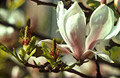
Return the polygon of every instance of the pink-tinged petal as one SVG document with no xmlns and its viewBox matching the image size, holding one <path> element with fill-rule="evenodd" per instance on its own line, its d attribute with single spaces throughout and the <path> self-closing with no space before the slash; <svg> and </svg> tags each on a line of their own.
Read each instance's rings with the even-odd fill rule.
<svg viewBox="0 0 120 78">
<path fill-rule="evenodd" d="M 77 13 L 75 14 L 71 16 L 70 16 L 66 22 L 66 30 L 67 36 L 70 42 L 70 48 L 72 52 L 73 50 L 74 56 L 76 56 L 79 60 L 81 56 L 84 51 L 85 47 L 85 41 L 86 27 L 85 17 L 81 14 L 83 13 Z"/>
<path fill-rule="evenodd" d="M 57 19 L 57 23 L 58 23 L 59 30 L 64 40 L 67 44 L 67 46 L 68 44 L 70 49 L 74 54 L 74 56 L 79 59 L 84 50 L 85 45 L 83 44 L 85 44 L 85 40 L 86 26 L 86 21 L 84 13 L 80 7 L 79 6 L 77 2 L 73 2 L 75 3 L 67 10 L 63 16 L 61 16 L 61 19 Z"/>
<path fill-rule="evenodd" d="M 114 14 L 112 10 L 113 9 L 111 9 L 105 5 L 103 4 L 99 6 L 93 13 L 90 19 L 90 25 L 89 23 L 90 27 L 90 32 L 87 38 L 86 43 L 86 50 L 91 49 L 92 50 L 95 45 L 97 41 L 104 39 L 105 39 L 105 38 L 111 31 L 113 27 L 114 23 Z"/>
<path fill-rule="evenodd" d="M 115 37 L 120 31 L 120 17 L 119 19 L 116 26 L 115 25 L 110 33 L 105 39 L 109 39 Z"/>
<path fill-rule="evenodd" d="M 93 55 L 93 51 L 92 50 L 88 50 L 82 54 L 81 59 L 82 60 L 86 60 L 84 59 L 91 58 Z"/>
<path fill-rule="evenodd" d="M 42 40 L 37 43 L 38 48 L 39 47 L 42 47 L 42 43 L 43 41 L 46 45 L 47 44 L 48 47 L 52 49 L 52 43 L 53 41 L 49 39 L 44 39 L 46 40 Z M 67 48 L 62 47 L 57 44 L 57 49 L 59 49 L 62 53 L 63 54 L 67 54 L 67 53 L 71 54 L 71 52 L 66 49 Z"/>
<path fill-rule="evenodd" d="M 71 52 L 71 51 L 68 45 L 64 44 L 60 44 L 58 45 L 66 49 Z"/>
</svg>

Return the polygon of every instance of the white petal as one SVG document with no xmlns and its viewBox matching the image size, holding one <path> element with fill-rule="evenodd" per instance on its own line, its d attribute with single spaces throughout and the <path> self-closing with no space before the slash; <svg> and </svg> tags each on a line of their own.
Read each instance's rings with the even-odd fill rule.
<svg viewBox="0 0 120 78">
<path fill-rule="evenodd" d="M 90 32 L 87 38 L 86 45 L 86 49 L 93 49 L 93 48 L 97 41 L 105 38 L 111 31 L 113 27 L 114 21 L 114 14 L 112 10 L 113 9 L 111 9 L 105 5 L 103 4 L 99 6 L 93 13 L 90 19 Z"/>
<path fill-rule="evenodd" d="M 70 66 L 71 65 L 77 62 L 77 61 L 74 57 L 69 54 L 64 56 L 61 58 L 61 61 Z"/>
<path fill-rule="evenodd" d="M 52 43 L 53 41 L 49 39 L 47 39 L 39 41 L 36 45 L 39 47 L 42 47 L 42 43 L 43 41 L 46 45 L 47 43 L 47 45 L 51 50 L 52 48 Z M 57 49 L 59 49 L 62 53 L 63 54 L 70 53 L 71 55 L 71 52 L 70 52 L 65 48 L 62 47 L 57 44 Z"/>
<path fill-rule="evenodd" d="M 69 17 L 67 21 L 66 22 L 66 30 L 67 36 L 70 42 L 70 48 L 74 53 L 76 57 L 80 58 L 80 57 L 84 51 L 85 47 L 85 39 L 86 29 L 86 25 L 84 16 L 81 15 L 81 13 L 77 13 Z"/>
<path fill-rule="evenodd" d="M 42 42 L 45 42 L 49 48 L 52 48 L 52 40 L 48 39 L 43 40 L 39 41 L 36 45 L 39 47 L 42 47 Z"/>
<path fill-rule="evenodd" d="M 79 58 L 81 55 L 84 49 L 85 39 L 85 35 L 86 29 L 85 31 L 86 27 L 85 29 L 86 24 L 84 12 L 82 11 L 77 2 L 74 2 L 74 3 L 65 13 L 61 18 L 62 19 L 57 20 L 58 25 L 59 29 L 60 32 L 63 38 L 67 44 L 71 49 L 72 52 L 74 52 L 76 57 Z"/>
<path fill-rule="evenodd" d="M 61 19 L 61 15 L 62 16 L 65 14 L 66 10 L 64 7 L 64 5 L 62 1 L 58 1 L 58 4 L 56 10 L 57 15 L 56 13 L 57 17 L 57 20 Z"/>
<path fill-rule="evenodd" d="M 65 21 L 64 22 L 65 17 L 64 16 L 66 11 L 67 11 L 64 7 L 64 5 L 62 1 L 59 1 L 58 4 L 56 11 L 57 12 L 56 16 L 57 14 L 57 22 L 60 33 L 65 41 L 66 42 L 70 43 L 69 42 L 67 37 L 66 37 L 65 24 L 64 25 Z"/>
<path fill-rule="evenodd" d="M 101 52 L 95 52 L 96 56 L 97 55 L 104 60 L 111 63 L 115 63 L 114 62 L 108 55 Z"/>
<path fill-rule="evenodd" d="M 63 48 L 68 49 L 66 50 L 70 51 L 70 49 L 68 45 L 64 44 L 59 44 L 59 46 L 61 46 Z"/>
<path fill-rule="evenodd" d="M 111 32 L 105 39 L 109 39 L 116 36 L 120 31 L 120 17 L 119 19 L 116 26 L 114 27 L 113 28 Z"/>
<path fill-rule="evenodd" d="M 104 40 L 102 41 L 101 41 L 95 45 L 95 47 L 97 51 L 106 51 L 105 46 L 110 46 L 109 42 L 111 41 L 109 40 Z"/>
</svg>

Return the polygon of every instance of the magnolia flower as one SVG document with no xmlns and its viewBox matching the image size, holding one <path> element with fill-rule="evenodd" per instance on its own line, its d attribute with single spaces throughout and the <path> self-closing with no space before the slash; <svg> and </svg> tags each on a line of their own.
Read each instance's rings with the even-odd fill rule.
<svg viewBox="0 0 120 78">
<path fill-rule="evenodd" d="M 114 27 L 114 14 L 112 10 L 110 8 L 103 4 L 98 7 L 93 13 L 91 16 L 89 25 L 90 27 L 90 31 L 88 36 L 86 39 L 86 20 L 85 15 L 81 8 L 79 6 L 77 2 L 74 2 L 74 3 L 67 11 L 64 7 L 64 5 L 62 1 L 61 0 L 58 4 L 56 11 L 57 11 L 57 22 L 59 30 L 60 33 L 62 37 L 66 43 L 66 45 L 57 45 L 57 48 L 61 50 L 64 53 L 68 53 L 72 54 L 75 58 L 79 60 L 81 59 L 83 60 L 89 57 L 92 53 L 97 53 L 92 49 L 94 49 L 96 43 L 102 40 L 109 39 L 117 35 L 117 34 L 120 30 L 120 26 L 118 26 L 118 25 Z M 52 40 L 43 40 L 38 43 L 38 46 L 40 46 L 41 42 L 45 42 L 50 48 L 52 45 Z M 98 53 L 98 55 L 103 56 L 105 58 L 109 59 L 111 61 L 109 57 L 107 55 L 101 54 Z"/>
<path fill-rule="evenodd" d="M 118 11 L 120 14 L 120 0 L 114 0 L 114 5 L 115 7 Z"/>
</svg>

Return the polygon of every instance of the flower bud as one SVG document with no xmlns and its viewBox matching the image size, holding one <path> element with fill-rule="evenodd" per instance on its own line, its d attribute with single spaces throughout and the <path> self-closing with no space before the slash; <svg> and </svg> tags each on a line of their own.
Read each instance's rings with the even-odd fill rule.
<svg viewBox="0 0 120 78">
<path fill-rule="evenodd" d="M 119 13 L 120 15 L 120 0 L 114 0 L 114 5 L 116 9 Z"/>
</svg>

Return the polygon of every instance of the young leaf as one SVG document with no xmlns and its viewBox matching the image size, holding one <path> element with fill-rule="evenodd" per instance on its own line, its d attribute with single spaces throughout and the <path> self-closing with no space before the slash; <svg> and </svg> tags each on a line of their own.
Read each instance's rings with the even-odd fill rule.
<svg viewBox="0 0 120 78">
<path fill-rule="evenodd" d="M 49 63 L 53 65 L 55 62 L 55 61 L 49 53 L 50 50 L 48 46 L 43 42 L 42 41 L 42 46 L 43 54 L 42 55 L 46 58 Z"/>
<path fill-rule="evenodd" d="M 120 63 L 120 47 L 115 46 L 113 47 L 109 50 L 111 54 L 110 56 L 112 60 L 113 59 L 115 62 Z"/>
<path fill-rule="evenodd" d="M 19 33 L 19 37 L 22 38 L 24 36 L 23 33 L 23 29 L 21 29 Z"/>
<path fill-rule="evenodd" d="M 21 6 L 25 1 L 26 0 L 10 0 L 7 6 L 8 6 L 9 9 L 13 10 Z"/>
<path fill-rule="evenodd" d="M 93 10 L 99 6 L 100 4 L 100 2 L 93 0 L 88 0 L 87 3 L 92 9 Z"/>
<path fill-rule="evenodd" d="M 32 55 L 36 52 L 36 47 L 30 54 L 27 60 L 28 61 Z"/>
<path fill-rule="evenodd" d="M 35 46 L 36 41 L 36 37 L 34 36 L 33 36 L 30 41 L 29 43 L 26 47 L 26 51 L 29 50 L 31 52 Z"/>
<path fill-rule="evenodd" d="M 15 48 L 13 48 L 13 51 L 16 58 L 19 58 L 15 50 Z"/>
<path fill-rule="evenodd" d="M 8 49 L 7 47 L 0 43 L 0 49 L 8 53 L 9 53 L 14 56 L 13 52 Z"/>
<path fill-rule="evenodd" d="M 21 48 L 19 53 L 21 57 L 22 60 L 24 60 L 26 53 L 24 49 L 22 48 Z"/>
</svg>

